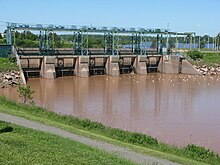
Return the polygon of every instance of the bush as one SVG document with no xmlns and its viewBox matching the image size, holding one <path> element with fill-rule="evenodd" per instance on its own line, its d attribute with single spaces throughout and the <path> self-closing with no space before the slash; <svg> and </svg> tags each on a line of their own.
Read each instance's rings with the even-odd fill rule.
<svg viewBox="0 0 220 165">
<path fill-rule="evenodd" d="M 203 54 L 198 51 L 190 51 L 186 53 L 188 54 L 187 55 L 194 60 L 195 60 L 195 61 L 199 59 L 203 59 Z"/>
<path fill-rule="evenodd" d="M 33 99 L 32 94 L 35 92 L 31 90 L 30 87 L 31 86 L 26 85 L 28 86 L 23 86 L 19 85 L 18 88 L 17 92 L 19 93 L 19 96 L 22 100 L 25 105 L 28 101 L 31 103 L 33 103 Z"/>
<path fill-rule="evenodd" d="M 67 123 L 70 123 L 75 120 L 75 122 L 74 123 L 88 130 L 91 130 L 101 132 L 105 134 L 108 134 L 109 137 L 123 141 L 128 142 L 135 144 L 144 145 L 144 146 L 149 145 L 153 146 L 158 145 L 158 140 L 154 138 L 140 133 L 132 132 L 125 131 L 120 129 L 107 127 L 100 123 L 88 120 L 89 119 L 79 119 L 72 117 L 68 116 L 67 115 L 65 120 L 69 122 Z"/>
<path fill-rule="evenodd" d="M 195 158 L 199 158 L 203 160 L 203 159 L 205 160 L 215 158 L 219 156 L 217 155 L 212 151 L 210 151 L 210 150 L 200 146 L 197 146 L 193 144 L 191 144 L 187 145 L 184 149 L 185 153 L 191 157 Z"/>
<path fill-rule="evenodd" d="M 134 144 L 148 145 L 152 145 L 153 146 L 158 144 L 158 140 L 152 137 L 141 134 L 141 133 L 132 132 L 128 134 L 130 134 L 130 136 L 126 136 L 128 139 L 128 141 Z"/>
<path fill-rule="evenodd" d="M 8 124 L 4 122 L 0 121 L 0 133 L 8 132 L 12 132 L 13 131 L 13 127 L 12 127 Z"/>
</svg>

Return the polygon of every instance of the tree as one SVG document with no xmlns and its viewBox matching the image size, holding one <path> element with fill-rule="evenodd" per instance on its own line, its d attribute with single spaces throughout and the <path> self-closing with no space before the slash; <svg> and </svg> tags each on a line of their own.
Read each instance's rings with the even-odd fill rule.
<svg viewBox="0 0 220 165">
<path fill-rule="evenodd" d="M 199 51 L 193 50 L 195 51 L 191 51 L 187 52 L 187 55 L 191 58 L 196 61 L 196 60 L 201 59 L 203 59 L 203 53 L 202 55 Z"/>
<path fill-rule="evenodd" d="M 200 43 L 200 48 L 205 48 L 206 44 L 207 43 L 203 40 L 201 40 Z"/>
<path fill-rule="evenodd" d="M 171 38 L 169 42 L 170 49 L 171 48 L 175 48 L 176 44 L 175 46 L 175 41 Z"/>
<path fill-rule="evenodd" d="M 156 39 L 153 39 L 152 41 L 151 48 L 156 48 L 157 47 L 157 43 Z"/>
<path fill-rule="evenodd" d="M 204 35 L 203 38 L 206 42 L 207 41 L 209 40 L 207 39 L 211 37 L 208 35 Z"/>
<path fill-rule="evenodd" d="M 217 42 L 216 44 L 219 48 L 220 44 L 220 32 L 217 36 L 216 40 Z"/>
<path fill-rule="evenodd" d="M 19 85 L 18 88 L 17 92 L 19 93 L 19 96 L 22 100 L 23 104 L 29 103 L 33 103 L 33 99 L 32 94 L 35 92 L 31 90 L 30 87 L 31 86 L 26 85 L 28 86 L 23 86 Z"/>
<path fill-rule="evenodd" d="M 59 48 L 63 47 L 63 44 L 61 40 L 61 36 L 56 34 L 55 32 L 54 34 L 54 42 L 55 48 Z"/>
</svg>

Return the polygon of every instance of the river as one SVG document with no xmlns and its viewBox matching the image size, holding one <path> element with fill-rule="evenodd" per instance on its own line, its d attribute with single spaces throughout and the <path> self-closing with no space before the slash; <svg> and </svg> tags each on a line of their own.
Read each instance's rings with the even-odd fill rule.
<svg viewBox="0 0 220 165">
<path fill-rule="evenodd" d="M 220 76 L 202 76 L 161 74 L 138 75 L 134 74 L 128 75 L 122 75 L 119 77 L 103 76 L 91 76 L 90 78 L 68 77 L 62 77 L 52 80 L 35 78 L 29 79 L 28 83 L 35 92 L 34 99 L 37 104 L 57 113 L 66 114 L 89 119 L 100 122 L 108 126 L 119 128 L 126 130 L 139 132 L 150 135 L 157 138 L 163 142 L 176 145 L 181 146 L 191 143 L 204 146 L 220 153 L 220 142 L 219 144 L 220 135 Z M 17 88 L 10 88 L 6 89 L 0 89 L 0 94 L 15 100 L 18 99 Z"/>
</svg>

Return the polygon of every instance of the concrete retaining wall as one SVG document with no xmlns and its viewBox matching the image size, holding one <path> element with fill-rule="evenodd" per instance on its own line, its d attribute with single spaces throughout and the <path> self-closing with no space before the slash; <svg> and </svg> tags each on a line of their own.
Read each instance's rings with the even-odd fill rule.
<svg viewBox="0 0 220 165">
<path fill-rule="evenodd" d="M 172 58 L 161 58 L 160 62 L 158 66 L 158 71 L 162 73 L 172 73 L 176 74 L 180 73 L 187 74 L 193 74 L 200 75 L 200 73 L 196 70 L 197 69 L 193 67 L 192 64 L 190 64 L 187 60 L 183 59 L 182 62 L 179 62 L 179 60 L 178 55 L 175 59 L 174 57 Z"/>
<path fill-rule="evenodd" d="M 182 66 L 181 73 L 186 74 L 193 74 L 200 75 L 202 74 L 198 71 L 196 70 L 198 69 L 194 68 L 192 64 L 191 64 L 186 60 L 182 60 Z"/>
<path fill-rule="evenodd" d="M 18 68 L 19 66 L 20 77 L 24 85 L 26 85 L 26 81 L 23 71 L 20 59 L 15 48 L 13 46 L 12 48 L 12 52 L 15 56 L 17 61 Z"/>
<path fill-rule="evenodd" d="M 179 73 L 179 62 L 174 60 L 163 58 L 161 58 L 161 59 L 158 66 L 158 71 L 162 73 L 177 73 L 175 74 Z"/>
</svg>

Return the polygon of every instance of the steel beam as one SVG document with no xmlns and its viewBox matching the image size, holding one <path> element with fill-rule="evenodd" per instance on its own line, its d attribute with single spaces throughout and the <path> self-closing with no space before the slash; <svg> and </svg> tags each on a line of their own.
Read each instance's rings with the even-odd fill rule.
<svg viewBox="0 0 220 165">
<path fill-rule="evenodd" d="M 12 45 L 12 30 L 9 26 L 6 31 L 6 37 L 7 43 L 8 45 Z"/>
<path fill-rule="evenodd" d="M 73 47 L 73 54 L 76 55 L 88 55 L 88 33 L 85 29 L 83 30 L 79 30 L 81 31 L 74 32 Z"/>
</svg>

